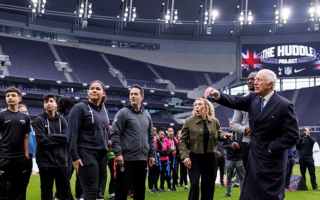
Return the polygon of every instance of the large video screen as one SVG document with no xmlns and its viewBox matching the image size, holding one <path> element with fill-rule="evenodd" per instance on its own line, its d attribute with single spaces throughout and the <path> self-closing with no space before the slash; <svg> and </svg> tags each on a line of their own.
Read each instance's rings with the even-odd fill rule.
<svg viewBox="0 0 320 200">
<path fill-rule="evenodd" d="M 296 43 L 284 44 L 258 45 L 254 44 L 246 45 L 242 45 L 241 66 L 242 77 L 244 78 L 247 77 L 250 72 L 257 71 L 261 69 L 266 68 L 272 70 L 280 77 L 288 77 L 311 76 L 320 76 L 320 42 L 312 43 L 302 43 L 294 44 Z"/>
</svg>

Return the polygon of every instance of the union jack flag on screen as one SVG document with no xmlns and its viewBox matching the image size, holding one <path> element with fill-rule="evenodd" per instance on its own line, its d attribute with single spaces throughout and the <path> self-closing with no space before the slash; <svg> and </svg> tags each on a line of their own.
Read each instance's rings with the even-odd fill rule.
<svg viewBox="0 0 320 200">
<path fill-rule="evenodd" d="M 253 69 L 258 69 L 262 67 L 262 66 L 261 62 L 260 57 L 255 51 L 249 49 L 245 52 L 247 53 L 242 53 L 242 57 L 241 64 L 242 69 L 252 70 Z"/>
</svg>

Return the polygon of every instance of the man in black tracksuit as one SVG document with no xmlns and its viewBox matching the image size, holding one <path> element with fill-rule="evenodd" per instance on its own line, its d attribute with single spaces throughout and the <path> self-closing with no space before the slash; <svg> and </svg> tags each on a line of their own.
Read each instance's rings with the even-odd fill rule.
<svg viewBox="0 0 320 200">
<path fill-rule="evenodd" d="M 68 162 L 68 144 L 67 127 L 67 123 L 64 117 L 57 113 L 57 102 L 55 96 L 46 95 L 43 100 L 44 112 L 37 117 L 32 124 L 35 130 L 37 142 L 37 147 L 36 160 L 39 168 L 41 187 L 41 200 L 53 200 L 53 185 L 55 181 L 55 183 L 57 192 L 59 195 L 60 200 L 69 200 L 73 198 L 70 195 L 70 186 L 68 178 L 68 170 L 67 166 Z"/>
<path fill-rule="evenodd" d="M 147 164 L 147 159 L 149 162 L 149 166 L 153 166 L 154 162 L 152 139 L 152 122 L 150 114 L 142 108 L 142 103 L 144 96 L 143 88 L 135 84 L 130 90 L 129 98 L 130 100 L 130 106 L 121 109 L 116 115 L 112 127 L 111 136 L 112 148 L 116 156 L 115 160 L 118 165 L 116 185 L 116 193 L 115 200 L 127 200 L 128 189 L 133 189 L 133 200 L 145 200 L 145 184 Z"/>
<path fill-rule="evenodd" d="M 304 183 L 305 183 L 306 177 L 306 170 L 308 169 L 312 186 L 313 190 L 317 190 L 318 188 L 316 180 L 315 169 L 314 161 L 313 156 L 313 147 L 316 141 L 315 140 L 310 134 L 310 130 L 308 128 L 304 128 L 302 131 L 302 136 L 299 140 L 296 146 L 299 154 L 299 157 L 300 171 L 303 178 Z"/>
<path fill-rule="evenodd" d="M 8 108 L 0 112 L 0 200 L 25 200 L 26 192 L 25 178 L 28 174 L 29 153 L 28 150 L 28 135 L 30 131 L 30 119 L 26 114 L 19 112 L 18 108 L 19 102 L 21 102 L 22 96 L 19 89 L 12 87 L 8 87 L 5 92 L 5 100 Z"/>
</svg>

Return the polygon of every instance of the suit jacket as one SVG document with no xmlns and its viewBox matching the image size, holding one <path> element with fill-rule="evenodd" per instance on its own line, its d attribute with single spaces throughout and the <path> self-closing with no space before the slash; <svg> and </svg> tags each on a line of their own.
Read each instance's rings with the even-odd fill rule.
<svg viewBox="0 0 320 200">
<path fill-rule="evenodd" d="M 296 144 L 299 137 L 298 125 L 293 104 L 283 97 L 274 92 L 274 94 L 267 103 L 262 111 L 260 107 L 260 97 L 253 93 L 252 93 L 247 96 L 240 97 L 222 94 L 220 98 L 217 102 L 231 108 L 245 111 L 249 113 L 249 125 L 252 130 L 251 140 L 248 161 L 248 168 L 241 193 L 240 200 L 279 200 L 284 198 L 284 187 L 287 156 L 287 149 Z"/>
</svg>

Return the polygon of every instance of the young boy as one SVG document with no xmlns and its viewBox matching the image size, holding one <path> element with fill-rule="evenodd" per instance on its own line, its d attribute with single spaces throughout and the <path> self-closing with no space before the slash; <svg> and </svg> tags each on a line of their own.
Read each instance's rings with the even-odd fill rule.
<svg viewBox="0 0 320 200">
<path fill-rule="evenodd" d="M 28 166 L 29 155 L 28 148 L 28 135 L 30 131 L 30 121 L 29 117 L 25 114 L 21 113 L 18 109 L 19 103 L 22 99 L 22 96 L 20 90 L 14 87 L 8 87 L 5 92 L 5 99 L 7 107 L 4 111 L 0 112 L 0 199 L 9 200 L 25 200 L 26 192 L 24 182 Z"/>
<path fill-rule="evenodd" d="M 37 149 L 36 158 L 39 169 L 40 176 L 41 190 L 41 200 L 51 200 L 53 196 L 53 184 L 55 181 L 56 190 L 59 195 L 59 200 L 67 200 L 72 199 L 70 189 L 70 184 L 68 178 L 68 170 L 67 166 L 68 162 L 68 150 L 67 123 L 63 116 L 57 112 L 57 101 L 55 96 L 51 95 L 48 95 L 43 98 L 43 104 L 44 112 L 38 115 L 32 124 L 35 130 L 37 142 Z"/>
</svg>

